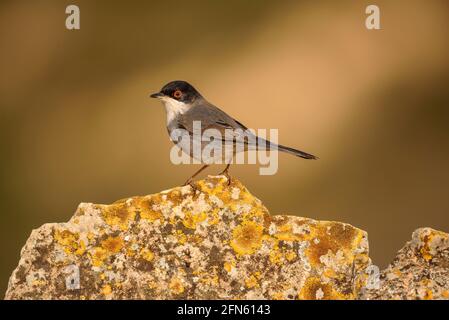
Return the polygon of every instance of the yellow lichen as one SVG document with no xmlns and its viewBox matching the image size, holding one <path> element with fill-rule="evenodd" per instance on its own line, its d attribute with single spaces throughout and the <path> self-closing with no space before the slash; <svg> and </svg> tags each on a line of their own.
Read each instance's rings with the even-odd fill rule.
<svg viewBox="0 0 449 320">
<path fill-rule="evenodd" d="M 287 241 L 296 241 L 301 239 L 302 237 L 293 233 L 292 232 L 292 228 L 291 224 L 284 224 L 280 226 L 277 226 L 275 235 L 274 235 L 278 240 Z"/>
<path fill-rule="evenodd" d="M 147 220 L 151 222 L 158 220 L 162 222 L 164 218 L 162 214 L 159 210 L 154 210 L 154 205 L 162 202 L 161 196 L 159 195 L 154 195 L 149 198 L 144 198 L 139 201 L 136 201 L 136 207 L 139 213 L 141 218 Z"/>
<path fill-rule="evenodd" d="M 99 267 L 103 265 L 104 261 L 108 256 L 108 254 L 106 250 L 101 247 L 95 247 L 90 254 L 92 265 L 96 267 Z"/>
<path fill-rule="evenodd" d="M 102 247 L 109 252 L 113 253 L 117 253 L 122 249 L 123 245 L 123 241 L 121 237 L 117 236 L 118 237 L 108 237 L 106 240 L 102 241 Z"/>
<path fill-rule="evenodd" d="M 333 294 L 333 290 L 330 284 L 322 283 L 319 278 L 313 277 L 309 277 L 306 281 L 301 290 L 298 296 L 299 299 L 304 300 L 314 300 L 321 299 L 326 300 L 330 299 L 332 300 L 338 297 Z"/>
<path fill-rule="evenodd" d="M 245 283 L 246 287 L 250 289 L 255 287 L 259 287 L 258 279 L 253 275 L 252 274 L 249 278 L 245 279 Z"/>
<path fill-rule="evenodd" d="M 106 296 L 110 295 L 112 293 L 112 289 L 110 285 L 106 284 L 108 285 L 104 285 L 102 289 L 101 288 L 101 293 Z"/>
<path fill-rule="evenodd" d="M 144 211 L 140 213 L 141 218 L 151 221 L 160 220 L 164 219 L 163 218 L 162 213 L 157 211 Z"/>
<path fill-rule="evenodd" d="M 210 226 L 215 225 L 220 221 L 218 213 L 220 209 L 216 208 L 214 209 L 213 209 L 209 218 L 208 219 L 208 223 Z"/>
<path fill-rule="evenodd" d="M 157 282 L 151 280 L 149 281 L 148 281 L 147 285 L 149 289 L 156 289 L 160 286 L 157 283 Z"/>
<path fill-rule="evenodd" d="M 179 278 L 175 277 L 173 278 L 172 278 L 169 285 L 169 290 L 170 288 L 171 292 L 177 295 L 180 294 L 182 294 L 185 290 L 184 286 L 182 282 Z"/>
<path fill-rule="evenodd" d="M 41 286 L 46 285 L 47 282 L 45 280 L 41 280 L 37 279 L 35 280 L 33 280 L 31 284 L 33 286 Z"/>
<path fill-rule="evenodd" d="M 280 292 L 276 292 L 272 294 L 271 297 L 272 300 L 284 300 L 285 298 L 284 293 Z"/>
<path fill-rule="evenodd" d="M 175 235 L 179 244 L 181 244 L 181 245 L 186 243 L 187 241 L 187 237 L 182 230 L 176 230 Z"/>
<path fill-rule="evenodd" d="M 433 292 L 429 289 L 427 289 L 424 297 L 425 300 L 432 300 L 433 298 Z"/>
<path fill-rule="evenodd" d="M 224 266 L 225 271 L 226 270 L 229 274 L 235 266 L 235 263 L 231 262 L 225 262 L 223 268 Z"/>
<path fill-rule="evenodd" d="M 281 252 L 277 249 L 274 249 L 270 251 L 269 255 L 269 259 L 271 263 L 276 264 L 280 264 L 282 261 L 282 256 Z"/>
<path fill-rule="evenodd" d="M 232 238 L 230 242 L 231 246 L 238 255 L 242 255 L 251 254 L 260 248 L 262 242 L 263 230 L 263 226 L 253 221 L 246 220 L 240 225 L 235 228 L 232 233 Z"/>
<path fill-rule="evenodd" d="M 288 250 L 285 254 L 286 259 L 290 262 L 295 259 L 296 259 L 297 255 L 294 251 L 290 250 Z"/>
<path fill-rule="evenodd" d="M 200 279 L 201 283 L 202 283 L 206 285 L 213 286 L 217 286 L 219 282 L 219 278 L 218 275 L 214 274 L 210 275 L 205 275 Z"/>
<path fill-rule="evenodd" d="M 440 231 L 434 230 L 429 230 L 429 233 L 425 233 L 420 236 L 420 240 L 424 243 L 423 244 L 420 249 L 420 252 L 422 256 L 426 261 L 430 261 L 433 257 L 432 256 L 433 251 L 432 246 L 432 242 L 433 244 L 435 240 L 437 241 L 443 239 L 447 240 L 448 236 L 448 235 Z"/>
<path fill-rule="evenodd" d="M 149 262 L 151 262 L 154 258 L 154 254 L 148 249 L 147 248 L 143 248 L 140 252 L 140 256 L 145 260 Z"/>
<path fill-rule="evenodd" d="M 192 229 L 196 229 L 197 224 L 198 224 L 206 220 L 207 219 L 207 215 L 205 212 L 195 213 L 187 212 L 185 215 L 184 219 L 182 221 L 183 225 L 187 228 Z"/>
<path fill-rule="evenodd" d="M 132 207 L 127 207 L 126 203 L 118 203 L 120 204 L 115 204 L 107 206 L 102 210 L 102 214 L 103 218 L 108 225 L 120 227 L 119 228 L 124 231 L 129 228 L 129 223 L 134 220 L 135 216 L 135 212 Z"/>
<path fill-rule="evenodd" d="M 324 276 L 328 278 L 332 278 L 336 277 L 336 273 L 335 270 L 334 270 L 330 268 L 326 268 L 323 273 L 323 277 Z"/>
<path fill-rule="evenodd" d="M 80 243 L 79 240 L 79 235 L 75 233 L 73 233 L 68 230 L 56 230 L 54 236 L 54 238 L 58 244 L 62 246 L 65 253 L 70 254 L 76 254 L 80 255 L 84 253 L 85 251 L 85 246 L 84 242 Z"/>
<path fill-rule="evenodd" d="M 306 249 L 306 253 L 312 266 L 317 266 L 322 265 L 321 256 L 329 254 L 327 253 L 335 254 L 339 251 L 341 252 L 343 260 L 338 263 L 344 263 L 348 265 L 352 265 L 354 258 L 353 250 L 355 245 L 355 242 L 360 241 L 363 236 L 363 232 L 349 225 L 346 225 L 334 222 L 321 222 L 311 229 L 310 234 L 306 237 L 309 239 L 310 246 Z"/>
</svg>

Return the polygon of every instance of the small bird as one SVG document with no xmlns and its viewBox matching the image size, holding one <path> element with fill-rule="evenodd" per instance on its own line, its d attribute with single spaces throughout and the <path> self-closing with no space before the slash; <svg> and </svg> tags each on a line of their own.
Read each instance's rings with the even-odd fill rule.
<svg viewBox="0 0 449 320">
<path fill-rule="evenodd" d="M 198 158 L 193 151 L 191 147 L 195 142 L 203 149 L 206 145 L 204 141 L 194 141 L 196 139 L 202 139 L 194 134 L 194 121 L 200 121 L 202 134 L 207 129 L 214 129 L 221 133 L 224 138 L 217 143 L 231 143 L 234 147 L 238 144 L 243 145 L 245 151 L 250 150 L 271 150 L 275 149 L 306 159 L 319 159 L 315 156 L 305 152 L 281 145 L 277 145 L 248 132 L 246 127 L 241 123 L 227 114 L 223 111 L 209 102 L 191 85 L 187 82 L 178 80 L 167 83 L 159 92 L 150 95 L 150 97 L 159 99 L 165 105 L 167 120 L 167 129 L 171 137 L 174 130 L 180 129 L 187 135 L 187 139 L 173 141 L 184 152 L 203 163 L 203 166 L 188 179 L 184 185 L 190 185 L 195 188 L 192 183 L 194 178 L 211 164 L 211 162 L 204 163 L 204 159 Z M 232 157 L 226 157 L 224 153 L 216 154 L 215 160 L 220 160 L 226 158 L 226 168 L 219 174 L 226 176 L 230 185 L 231 179 L 228 171 L 231 163 Z M 247 132 L 252 139 L 246 139 L 239 137 L 239 133 L 232 137 L 226 136 L 225 131 L 230 129 L 239 132 Z"/>
</svg>

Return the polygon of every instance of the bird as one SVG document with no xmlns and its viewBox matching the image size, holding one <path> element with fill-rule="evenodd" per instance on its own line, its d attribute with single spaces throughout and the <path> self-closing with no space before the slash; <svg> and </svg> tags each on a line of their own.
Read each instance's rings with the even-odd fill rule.
<svg viewBox="0 0 449 320">
<path fill-rule="evenodd" d="M 176 131 L 182 132 L 181 139 L 171 139 L 182 151 L 204 165 L 190 177 L 183 185 L 190 185 L 194 190 L 193 179 L 210 165 L 219 161 L 225 159 L 226 167 L 220 174 L 226 176 L 229 185 L 232 177 L 228 174 L 232 158 L 235 153 L 238 145 L 245 151 L 252 150 L 278 150 L 298 157 L 310 160 L 315 160 L 319 158 L 303 151 L 302 151 L 265 140 L 248 131 L 247 127 L 237 120 L 229 115 L 213 104 L 209 102 L 192 85 L 185 81 L 179 80 L 175 80 L 164 85 L 160 91 L 150 95 L 151 98 L 155 98 L 161 101 L 165 108 L 167 130 L 170 136 Z M 233 146 L 231 154 L 225 151 L 219 152 L 206 161 L 200 157 L 201 153 L 195 153 L 191 146 L 195 144 L 204 150 L 206 143 L 202 141 L 200 135 L 196 136 L 194 132 L 195 120 L 201 124 L 201 133 L 208 129 L 216 130 L 221 134 L 222 140 L 215 143 L 226 144 Z M 232 136 L 226 135 L 226 130 L 233 130 L 230 132 L 236 132 Z M 242 136 L 243 131 L 248 136 Z"/>
</svg>

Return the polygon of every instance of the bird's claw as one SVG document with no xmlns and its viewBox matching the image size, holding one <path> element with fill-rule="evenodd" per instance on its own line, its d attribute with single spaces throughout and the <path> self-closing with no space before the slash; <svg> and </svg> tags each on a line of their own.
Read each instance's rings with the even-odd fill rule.
<svg viewBox="0 0 449 320">
<path fill-rule="evenodd" d="M 186 181 L 183 185 L 184 186 L 190 186 L 192 189 L 194 196 L 198 190 L 199 192 L 199 190 L 195 184 L 193 183 L 192 179 L 190 179 Z"/>
<path fill-rule="evenodd" d="M 224 175 L 227 179 L 227 185 L 229 186 L 231 183 L 231 177 L 229 173 L 228 174 L 228 170 L 225 170 L 218 175 Z"/>
</svg>

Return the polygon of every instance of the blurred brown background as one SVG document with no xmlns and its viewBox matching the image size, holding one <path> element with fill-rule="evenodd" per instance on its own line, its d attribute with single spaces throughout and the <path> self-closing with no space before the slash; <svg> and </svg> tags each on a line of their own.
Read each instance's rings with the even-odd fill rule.
<svg viewBox="0 0 449 320">
<path fill-rule="evenodd" d="M 449 6 L 447 1 L 374 1 L 381 9 L 381 31 L 370 31 L 365 28 L 365 11 L 368 1 L 150 1 L 15 1 L 0 2 L 0 136 L 2 155 L 0 159 L 1 190 L 0 213 L 1 240 L 0 291 L 4 292 L 10 274 L 17 264 L 20 251 L 32 229 L 48 222 L 62 222 L 69 219 L 80 202 L 109 203 L 127 196 L 152 193 L 178 185 L 196 170 L 197 166 L 173 166 L 169 160 L 170 143 L 165 128 L 165 112 L 161 104 L 147 97 L 170 80 L 181 79 L 190 81 L 211 101 L 252 128 L 279 128 L 280 142 L 319 155 L 320 161 L 312 162 L 281 154 L 278 175 L 260 177 L 257 166 L 233 166 L 231 173 L 242 181 L 274 213 L 288 213 L 318 219 L 344 221 L 368 231 L 373 261 L 380 266 L 385 266 L 418 226 L 428 226 L 449 232 L 449 124 Z M 78 4 L 81 11 L 81 31 L 65 30 L 65 6 Z M 213 167 L 207 173 L 218 173 L 223 168 Z"/>
</svg>

